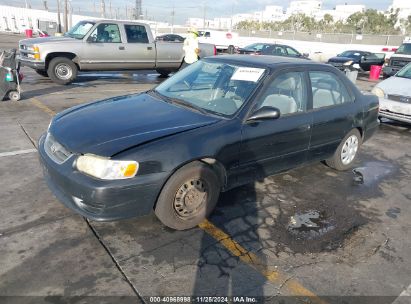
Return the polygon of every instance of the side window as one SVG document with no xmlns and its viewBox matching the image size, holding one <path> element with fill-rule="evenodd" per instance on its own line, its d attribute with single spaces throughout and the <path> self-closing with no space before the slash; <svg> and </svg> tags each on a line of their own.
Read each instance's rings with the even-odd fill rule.
<svg viewBox="0 0 411 304">
<path fill-rule="evenodd" d="M 125 29 L 128 43 L 149 43 L 147 32 L 145 26 L 139 25 L 125 25 Z"/>
<path fill-rule="evenodd" d="M 330 72 L 325 72 L 319 71 L 315 72 L 309 72 L 312 87 L 313 103 L 313 109 L 331 106 L 338 105 L 349 102 L 353 102 L 353 99 L 345 86 L 337 76 Z"/>
<path fill-rule="evenodd" d="M 289 56 L 298 56 L 299 54 L 298 52 L 290 47 L 286 47 L 287 52 Z"/>
<path fill-rule="evenodd" d="M 121 38 L 119 28 L 117 24 L 99 24 L 95 29 L 91 35 L 90 34 L 91 41 L 98 43 L 121 43 Z"/>
<path fill-rule="evenodd" d="M 289 72 L 277 76 L 268 87 L 265 92 L 257 109 L 266 106 L 278 108 L 281 115 L 284 115 L 306 111 L 307 105 L 307 88 L 303 72 Z"/>
<path fill-rule="evenodd" d="M 281 46 L 276 46 L 273 48 L 272 55 L 281 56 L 286 56 L 286 54 L 285 49 Z"/>
</svg>

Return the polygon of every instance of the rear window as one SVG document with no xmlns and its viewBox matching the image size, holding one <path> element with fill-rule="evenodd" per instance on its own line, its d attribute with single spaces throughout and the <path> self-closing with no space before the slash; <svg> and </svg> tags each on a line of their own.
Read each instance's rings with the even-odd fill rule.
<svg viewBox="0 0 411 304">
<path fill-rule="evenodd" d="M 405 43 L 401 45 L 396 52 L 396 54 L 400 54 L 411 55 L 411 43 Z"/>
</svg>

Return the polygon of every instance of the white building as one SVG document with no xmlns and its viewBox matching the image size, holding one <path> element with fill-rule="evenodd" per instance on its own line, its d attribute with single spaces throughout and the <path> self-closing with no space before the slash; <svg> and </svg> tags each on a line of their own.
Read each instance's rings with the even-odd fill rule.
<svg viewBox="0 0 411 304">
<path fill-rule="evenodd" d="M 287 9 L 287 15 L 302 14 L 304 14 L 308 16 L 315 16 L 315 14 L 319 13 L 322 7 L 322 1 L 318 0 L 300 0 L 296 1 L 291 1 L 289 6 Z"/>
<path fill-rule="evenodd" d="M 262 13 L 262 21 L 269 22 L 271 22 L 282 21 L 286 19 L 286 15 L 284 13 L 283 8 L 282 6 L 278 6 L 270 5 L 271 6 L 266 6 L 264 11 Z"/>
<path fill-rule="evenodd" d="M 324 18 L 325 15 L 328 14 L 332 16 L 334 21 L 345 21 L 351 15 L 358 12 L 365 12 L 367 6 L 363 5 L 337 5 L 334 10 L 321 10 L 318 12 L 314 14 L 315 19 L 318 21 Z"/>
</svg>

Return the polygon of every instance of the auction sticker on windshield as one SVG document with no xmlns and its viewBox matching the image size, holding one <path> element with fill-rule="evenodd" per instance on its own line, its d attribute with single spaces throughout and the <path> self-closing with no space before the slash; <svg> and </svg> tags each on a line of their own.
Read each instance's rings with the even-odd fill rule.
<svg viewBox="0 0 411 304">
<path fill-rule="evenodd" d="M 251 68 L 239 67 L 235 72 L 231 78 L 231 80 L 235 80 L 246 81 L 256 82 L 260 79 L 263 74 L 265 70 L 266 69 L 255 68 Z"/>
</svg>

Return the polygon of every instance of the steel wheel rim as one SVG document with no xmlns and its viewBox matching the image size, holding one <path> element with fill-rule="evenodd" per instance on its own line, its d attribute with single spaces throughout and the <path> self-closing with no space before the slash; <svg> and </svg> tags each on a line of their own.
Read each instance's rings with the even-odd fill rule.
<svg viewBox="0 0 411 304">
<path fill-rule="evenodd" d="M 344 143 L 341 152 L 341 160 L 344 165 L 347 165 L 351 163 L 354 159 L 357 153 L 359 145 L 359 141 L 357 136 L 355 135 L 350 135 Z"/>
<path fill-rule="evenodd" d="M 58 78 L 62 79 L 67 80 L 71 78 L 73 73 L 71 67 L 67 64 L 63 63 L 59 63 L 61 64 L 56 65 L 55 69 L 55 73 Z"/>
<path fill-rule="evenodd" d="M 208 198 L 208 189 L 204 181 L 200 179 L 193 179 L 187 181 L 180 186 L 176 193 L 173 204 L 173 208 L 178 216 L 184 219 L 187 219 L 196 215 L 202 208 L 205 204 Z"/>
</svg>

